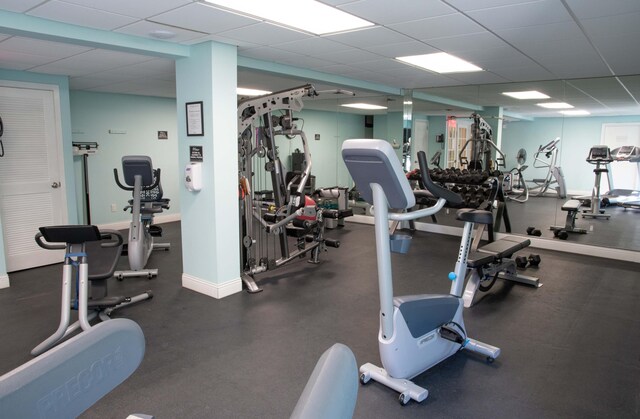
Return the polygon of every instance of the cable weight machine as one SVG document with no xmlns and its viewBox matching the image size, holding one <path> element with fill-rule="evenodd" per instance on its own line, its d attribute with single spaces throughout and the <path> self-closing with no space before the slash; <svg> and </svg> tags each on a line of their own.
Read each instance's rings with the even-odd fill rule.
<svg viewBox="0 0 640 419">
<path fill-rule="evenodd" d="M 303 109 L 303 98 L 314 98 L 318 93 L 310 84 L 258 97 L 241 100 L 238 105 L 237 115 L 238 120 L 239 198 L 240 204 L 241 266 L 243 283 L 250 294 L 262 291 L 255 282 L 255 275 L 274 269 L 294 260 L 309 255 L 309 263 L 319 264 L 319 253 L 329 247 L 339 247 L 340 241 L 324 238 L 324 217 L 339 219 L 349 215 L 336 210 L 322 209 L 304 192 L 310 178 L 312 162 L 307 139 L 303 130 L 298 128 L 293 113 Z M 286 172 L 279 155 L 276 139 L 283 137 L 289 141 L 300 140 L 305 163 L 301 172 Z M 254 187 L 262 159 L 264 170 L 271 181 L 272 191 L 256 191 Z M 350 93 L 339 90 L 333 93 Z"/>
</svg>

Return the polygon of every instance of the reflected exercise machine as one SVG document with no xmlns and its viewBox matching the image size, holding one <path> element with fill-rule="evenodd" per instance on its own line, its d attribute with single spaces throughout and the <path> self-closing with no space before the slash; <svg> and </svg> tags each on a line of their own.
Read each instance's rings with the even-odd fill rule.
<svg viewBox="0 0 640 419">
<path fill-rule="evenodd" d="M 600 191 L 601 187 L 601 178 L 603 173 L 607 175 L 609 174 L 608 166 L 613 160 L 609 147 L 605 145 L 592 146 L 586 160 L 587 162 L 596 166 L 593 171 L 595 175 L 595 183 L 592 192 L 590 206 L 589 210 L 584 210 L 582 213 L 582 217 L 610 219 L 610 214 L 605 213 L 601 206 L 601 195 Z"/>
<path fill-rule="evenodd" d="M 154 237 L 162 236 L 162 229 L 158 226 L 153 224 L 154 215 L 161 212 L 165 209 L 169 209 L 169 199 L 163 198 L 163 193 L 161 185 L 161 169 L 153 169 L 151 157 L 131 155 L 122 157 L 122 168 L 124 180 L 124 184 L 120 182 L 118 171 L 114 167 L 114 176 L 116 183 L 121 189 L 132 192 L 132 198 L 123 210 L 132 212 L 132 220 L 130 224 L 128 242 L 126 247 L 130 267 L 130 271 L 119 271 L 115 273 L 116 278 L 132 277 L 141 276 L 150 278 L 158 274 L 158 269 L 145 269 L 149 256 L 153 250 L 169 250 L 170 243 L 154 243 Z"/>
<path fill-rule="evenodd" d="M 425 294 L 394 297 L 390 249 L 389 221 L 406 221 L 435 214 L 448 202 L 459 204 L 463 201 L 459 195 L 436 185 L 430 180 L 426 157 L 422 150 L 418 155 L 424 186 L 438 199 L 434 206 L 411 212 L 395 213 L 388 209 L 407 210 L 415 205 L 414 194 L 391 145 L 385 140 L 346 140 L 342 147 L 342 157 L 361 194 L 369 203 L 373 204 L 380 299 L 380 327 L 378 339 L 382 368 L 369 363 L 360 366 L 360 380 L 364 384 L 373 379 L 399 392 L 399 402 L 404 405 L 412 399 L 418 402 L 425 400 L 428 395 L 427 390 L 413 383 L 411 379 L 463 349 L 482 354 L 490 363 L 500 355 L 500 349 L 469 338 L 464 325 L 462 291 L 466 269 L 465 253 L 460 253 L 455 271 L 448 275 L 452 282 L 450 294 L 444 295 Z M 471 234 L 469 227 L 465 227 L 465 234 Z"/>
</svg>

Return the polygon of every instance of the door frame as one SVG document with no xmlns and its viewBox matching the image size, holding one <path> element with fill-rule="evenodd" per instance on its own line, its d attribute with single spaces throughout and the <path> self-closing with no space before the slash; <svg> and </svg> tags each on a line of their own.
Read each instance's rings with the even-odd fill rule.
<svg viewBox="0 0 640 419">
<path fill-rule="evenodd" d="M 8 80 L 0 79 L 0 87 L 14 88 L 19 89 L 49 91 L 53 93 L 53 115 L 55 134 L 57 144 L 55 152 L 58 165 L 58 171 L 61 182 L 60 191 L 64 205 L 60 209 L 60 215 L 64 225 L 69 222 L 69 204 L 67 184 L 68 178 L 66 174 L 64 154 L 64 150 L 65 140 L 63 135 L 61 106 L 60 85 L 54 84 Z M 8 279 L 6 252 L 6 245 L 4 241 L 4 231 L 0 231 L 0 239 L 4 252 L 0 255 L 3 259 L 5 272 L 0 272 L 0 278 L 5 274 Z M 0 225 L 4 226 L 4 219 Z M 2 285 L 8 285 L 8 280 L 7 283 Z"/>
</svg>

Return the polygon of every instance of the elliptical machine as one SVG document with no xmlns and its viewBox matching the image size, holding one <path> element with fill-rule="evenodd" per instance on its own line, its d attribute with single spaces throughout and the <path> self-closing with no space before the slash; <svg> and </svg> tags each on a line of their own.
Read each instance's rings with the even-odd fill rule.
<svg viewBox="0 0 640 419">
<path fill-rule="evenodd" d="M 158 274 L 158 269 L 145 269 L 149 256 L 153 250 L 169 250 L 170 243 L 154 243 L 154 236 L 162 236 L 162 230 L 159 226 L 153 225 L 154 214 L 160 213 L 165 209 L 169 209 L 169 199 L 164 198 L 160 181 L 160 169 L 153 169 L 151 158 L 147 156 L 122 156 L 122 167 L 125 185 L 120 182 L 117 169 L 113 168 L 116 184 L 125 191 L 132 191 L 132 198 L 123 210 L 131 210 L 132 220 L 130 224 L 127 251 L 131 271 L 118 271 L 113 275 L 121 281 L 124 277 L 135 277 L 139 276 L 151 278 Z"/>
<path fill-rule="evenodd" d="M 399 392 L 399 402 L 404 405 L 412 399 L 418 402 L 425 400 L 429 392 L 409 380 L 463 349 L 483 354 L 490 363 L 501 354 L 499 348 L 468 338 L 463 319 L 463 287 L 467 267 L 466 258 L 468 251 L 460 251 L 454 272 L 450 272 L 451 288 L 449 295 L 412 295 L 394 298 L 391 266 L 389 221 L 407 221 L 435 214 L 448 202 L 454 205 L 462 203 L 462 199 L 459 195 L 436 185 L 430 179 L 425 152 L 417 152 L 424 185 L 438 200 L 434 206 L 412 212 L 389 213 L 390 208 L 404 210 L 412 208 L 415 204 L 414 195 L 394 151 L 389 143 L 382 140 L 360 139 L 344 141 L 342 148 L 343 159 L 352 177 L 365 200 L 374 205 L 374 216 L 381 312 L 380 316 L 379 347 L 383 368 L 367 363 L 360 367 L 360 380 L 364 384 L 373 379 Z M 466 223 L 463 234 L 469 237 L 472 233 L 470 223 Z"/>
<path fill-rule="evenodd" d="M 600 189 L 601 177 L 603 173 L 608 174 L 608 166 L 613 160 L 609 147 L 605 145 L 601 145 L 597 146 L 593 146 L 590 150 L 586 160 L 588 163 L 596 165 L 593 171 L 595 174 L 595 183 L 592 192 L 590 206 L 589 210 L 583 210 L 582 217 L 600 218 L 609 219 L 611 215 L 606 213 L 601 207 L 601 196 Z"/>
</svg>

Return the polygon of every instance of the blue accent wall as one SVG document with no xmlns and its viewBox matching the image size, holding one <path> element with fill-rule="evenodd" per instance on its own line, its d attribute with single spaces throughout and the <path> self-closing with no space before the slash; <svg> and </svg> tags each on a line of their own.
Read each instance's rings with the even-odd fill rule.
<svg viewBox="0 0 640 419">
<path fill-rule="evenodd" d="M 602 125 L 608 123 L 640 123 L 640 116 L 612 116 L 610 117 L 592 117 L 538 118 L 533 121 L 526 121 L 508 122 L 503 128 L 503 139 L 502 148 L 507 157 L 506 161 L 507 169 L 517 166 L 515 158 L 518 150 L 523 147 L 527 152 L 527 162 L 529 166 L 524 173 L 526 179 L 539 178 L 544 176 L 546 170 L 533 168 L 534 155 L 540 145 L 544 145 L 555 138 L 560 137 L 560 145 L 558 163 L 564 173 L 567 190 L 571 193 L 579 191 L 590 192 L 594 182 L 593 166 L 585 161 L 591 146 L 601 144 Z"/>
<path fill-rule="evenodd" d="M 103 224 L 130 220 L 131 214 L 123 210 L 131 196 L 131 192 L 125 191 L 116 186 L 112 169 L 117 168 L 122 180 L 121 158 L 125 155 L 146 155 L 152 158 L 154 168 L 160 168 L 164 197 L 171 199 L 170 208 L 164 214 L 180 213 L 178 186 L 181 181 L 176 155 L 178 150 L 176 99 L 131 95 L 78 91 L 71 91 L 71 120 L 73 141 L 84 142 L 97 142 L 99 146 L 97 153 L 88 157 L 89 190 L 91 201 L 91 216 L 93 224 Z M 77 156 L 73 159 L 77 185 L 76 191 L 77 211 L 82 220 L 84 212 L 84 202 L 82 172 L 82 156 Z M 158 140 L 158 131 L 168 131 L 168 140 Z M 110 204 L 116 204 L 117 210 L 112 213 Z M 112 134 L 109 130 L 124 132 L 120 134 Z"/>
</svg>

